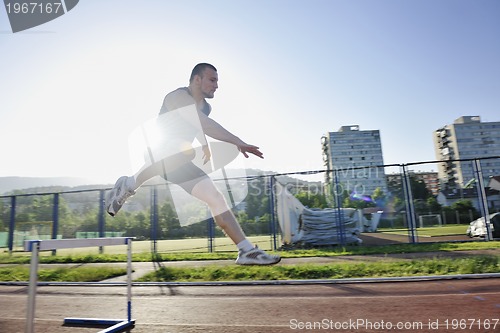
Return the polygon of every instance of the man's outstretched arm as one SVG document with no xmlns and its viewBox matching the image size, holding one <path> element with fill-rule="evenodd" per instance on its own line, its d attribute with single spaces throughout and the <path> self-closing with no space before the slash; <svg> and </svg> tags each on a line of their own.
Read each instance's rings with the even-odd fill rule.
<svg viewBox="0 0 500 333">
<path fill-rule="evenodd" d="M 259 147 L 252 145 L 246 143 L 236 136 L 228 131 L 221 125 L 201 112 L 198 112 L 201 125 L 204 133 L 209 136 L 217 140 L 227 142 L 236 145 L 242 154 L 247 158 L 249 157 L 248 153 L 255 155 L 263 159 L 263 153 L 259 151 Z"/>
</svg>

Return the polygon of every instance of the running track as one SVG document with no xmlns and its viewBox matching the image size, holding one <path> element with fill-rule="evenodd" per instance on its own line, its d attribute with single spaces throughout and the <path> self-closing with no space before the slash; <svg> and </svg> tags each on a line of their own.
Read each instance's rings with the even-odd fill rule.
<svg viewBox="0 0 500 333">
<path fill-rule="evenodd" d="M 218 333 L 295 332 L 500 332 L 500 278 L 441 280 L 418 282 L 348 283 L 300 285 L 212 286 L 150 286 L 133 288 L 133 317 L 137 323 L 130 333 L 169 333 L 214 332 Z M 35 331 L 55 333 L 70 332 L 98 332 L 98 328 L 62 327 L 64 317 L 126 318 L 126 304 L 125 287 L 91 287 L 46 286 L 38 288 Z M 27 286 L 0 286 L 0 333 L 24 332 L 27 295 Z"/>
</svg>

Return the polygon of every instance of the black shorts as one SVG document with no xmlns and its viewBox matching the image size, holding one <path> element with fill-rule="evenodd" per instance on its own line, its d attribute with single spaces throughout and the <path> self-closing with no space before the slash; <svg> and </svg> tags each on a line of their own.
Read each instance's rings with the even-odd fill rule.
<svg viewBox="0 0 500 333">
<path fill-rule="evenodd" d="M 202 170 L 190 161 L 184 164 L 180 167 L 174 170 L 166 172 L 162 177 L 168 181 L 176 184 L 180 186 L 187 192 L 191 194 L 193 189 L 196 184 L 205 179 L 210 177 Z"/>
</svg>

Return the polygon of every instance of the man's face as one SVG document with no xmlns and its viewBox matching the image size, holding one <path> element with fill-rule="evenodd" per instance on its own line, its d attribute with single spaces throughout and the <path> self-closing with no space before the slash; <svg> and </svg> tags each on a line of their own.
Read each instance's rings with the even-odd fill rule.
<svg viewBox="0 0 500 333">
<path fill-rule="evenodd" d="M 218 87 L 218 76 L 217 72 L 212 69 L 208 68 L 206 68 L 203 72 L 202 76 L 201 77 L 201 86 L 200 84 L 201 93 L 203 94 L 204 98 L 213 98 L 214 94 Z"/>
</svg>

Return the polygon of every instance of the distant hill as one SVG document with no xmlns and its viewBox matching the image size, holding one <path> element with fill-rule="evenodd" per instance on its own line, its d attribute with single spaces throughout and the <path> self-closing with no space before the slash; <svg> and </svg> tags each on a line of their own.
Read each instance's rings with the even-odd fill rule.
<svg viewBox="0 0 500 333">
<path fill-rule="evenodd" d="M 42 187 L 62 186 L 63 187 L 72 187 L 92 184 L 92 182 L 88 180 L 83 178 L 71 177 L 0 177 L 0 195 L 4 194 L 9 193 L 15 190 L 21 190 Z"/>
<path fill-rule="evenodd" d="M 0 195 L 5 195 L 17 190 L 22 190 L 27 193 L 54 192 L 61 192 L 67 190 L 99 189 L 100 188 L 112 187 L 113 184 L 97 184 L 91 180 L 83 178 L 73 177 L 0 177 Z M 309 182 L 299 180 L 295 178 L 290 176 L 280 176 L 280 181 L 283 183 L 293 183 L 297 185 L 307 184 Z M 269 171 L 265 171 L 254 169 L 246 169 L 246 175 L 249 176 L 266 175 L 275 174 L 275 172 Z M 163 179 L 153 179 L 146 184 L 164 183 Z"/>
</svg>

